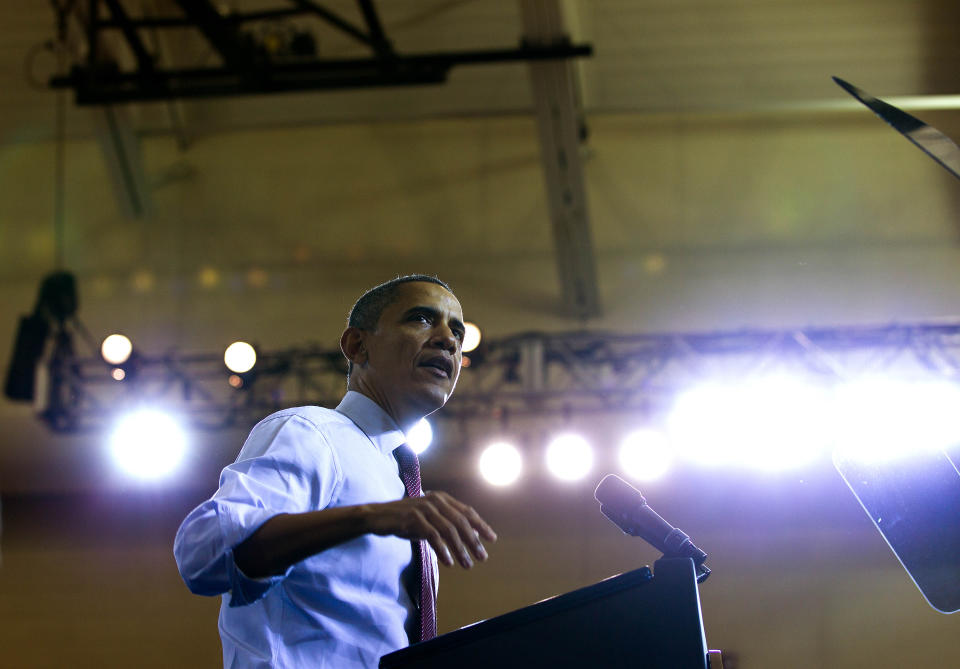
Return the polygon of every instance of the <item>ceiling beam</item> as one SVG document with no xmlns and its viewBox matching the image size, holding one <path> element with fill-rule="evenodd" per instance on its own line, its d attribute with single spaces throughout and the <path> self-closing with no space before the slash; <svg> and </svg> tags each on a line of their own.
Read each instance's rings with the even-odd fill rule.
<svg viewBox="0 0 960 669">
<path fill-rule="evenodd" d="M 362 12 L 367 25 L 373 48 L 377 56 L 384 59 L 388 59 L 394 56 L 392 45 L 385 35 L 378 15 L 372 0 L 358 0 Z"/>
<path fill-rule="evenodd" d="M 540 137 L 541 156 L 554 241 L 557 269 L 561 286 L 562 306 L 566 315 L 584 320 L 601 315 L 601 311 L 587 199 L 580 150 L 581 138 L 585 127 L 576 91 L 573 67 L 568 59 L 530 62 L 530 77 Z M 559 0 L 520 0 L 521 13 L 525 44 L 539 49 L 571 43 L 565 30 Z"/>
<path fill-rule="evenodd" d="M 376 50 L 377 46 L 375 36 L 371 36 L 333 12 L 310 0 L 289 0 L 301 10 L 311 12 L 334 27 L 364 44 Z M 376 12 L 371 8 L 361 7 L 369 24 L 370 19 L 367 15 L 368 11 Z"/>
<path fill-rule="evenodd" d="M 457 65 L 485 64 L 570 58 L 591 55 L 590 45 L 568 45 L 542 48 L 524 45 L 516 49 L 504 49 L 398 55 L 390 61 L 390 68 L 384 68 L 384 61 L 378 58 L 335 60 L 316 59 L 300 63 L 263 64 L 257 69 L 223 67 L 156 70 L 147 78 L 139 73 L 86 68 L 75 66 L 67 76 L 54 76 L 48 84 L 54 88 L 74 88 L 79 105 L 286 92 L 309 90 L 327 90 L 382 86 L 440 84 L 446 81 L 448 70 Z"/>
<path fill-rule="evenodd" d="M 237 24 L 227 21 L 213 5 L 206 0 L 174 0 L 184 14 L 201 33 L 219 54 L 227 66 L 238 70 L 250 67 L 259 59 L 254 46 L 242 40 Z"/>
<path fill-rule="evenodd" d="M 463 65 L 566 59 L 592 55 L 591 45 L 557 41 L 544 47 L 523 43 L 518 48 L 407 54 L 395 53 L 372 0 L 358 0 L 368 33 L 311 0 L 288 0 L 293 5 L 284 9 L 264 9 L 254 13 L 230 13 L 222 15 L 210 0 L 168 0 L 179 9 L 179 16 L 129 16 L 118 0 L 104 0 L 110 10 L 109 19 L 99 11 L 100 0 L 89 0 L 86 22 L 89 57 L 85 65 L 75 64 L 67 75 L 54 76 L 49 83 L 52 88 L 74 88 L 78 105 L 89 105 L 317 90 L 440 84 L 446 81 L 450 68 Z M 372 49 L 372 57 L 351 59 L 301 58 L 294 60 L 273 59 L 251 31 L 243 29 L 244 24 L 279 15 L 312 14 Z M 158 35 L 165 29 L 193 26 L 224 61 L 220 67 L 163 67 L 146 50 L 137 32 L 148 27 Z M 102 33 L 119 31 L 137 62 L 133 68 L 114 60 L 105 65 L 100 59 Z"/>
</svg>

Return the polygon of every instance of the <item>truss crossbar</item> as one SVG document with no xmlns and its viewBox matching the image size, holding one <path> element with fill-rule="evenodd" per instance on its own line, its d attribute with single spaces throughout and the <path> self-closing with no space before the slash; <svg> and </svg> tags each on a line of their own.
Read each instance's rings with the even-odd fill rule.
<svg viewBox="0 0 960 669">
<path fill-rule="evenodd" d="M 960 380 L 960 326 L 959 322 L 871 327 L 625 335 L 599 332 L 527 333 L 489 341 L 470 355 L 472 365 L 464 370 L 455 396 L 436 416 L 440 420 L 492 420 L 506 414 L 540 416 L 618 412 L 655 411 L 666 406 L 677 392 L 703 382 L 745 380 L 769 374 L 784 374 L 827 385 L 876 373 L 906 378 Z M 275 409 L 308 404 L 335 406 L 345 390 L 345 363 L 339 350 L 313 346 L 260 354 L 255 370 L 238 376 L 240 388 L 230 387 L 221 354 L 142 356 L 125 365 L 126 379 L 118 383 L 110 376 L 113 368 L 98 358 L 75 358 L 72 345 L 63 345 L 45 367 L 47 394 L 40 416 L 58 431 L 89 431 L 103 428 L 115 412 L 143 405 L 168 407 L 188 417 L 192 427 L 211 430 L 248 427 Z"/>
</svg>

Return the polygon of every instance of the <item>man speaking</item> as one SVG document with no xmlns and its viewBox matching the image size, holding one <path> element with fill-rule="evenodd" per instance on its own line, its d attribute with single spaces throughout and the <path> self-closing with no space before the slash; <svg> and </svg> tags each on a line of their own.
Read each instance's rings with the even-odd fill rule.
<svg viewBox="0 0 960 669">
<path fill-rule="evenodd" d="M 255 425 L 235 462 L 223 470 L 218 491 L 189 514 L 177 532 L 174 551 L 180 572 L 192 593 L 223 596 L 219 620 L 225 668 L 300 667 L 339 669 L 376 667 L 382 655 L 435 635 L 436 561 L 467 568 L 488 557 L 481 540 L 495 541 L 496 534 L 473 509 L 443 492 L 422 493 L 417 457 L 405 442 L 405 432 L 420 419 L 442 407 L 454 389 L 460 372 L 464 327 L 461 305 L 445 283 L 430 276 L 414 275 L 396 278 L 366 292 L 354 305 L 339 344 L 348 362 L 348 392 L 335 410 L 311 406 L 282 410 Z"/>
</svg>

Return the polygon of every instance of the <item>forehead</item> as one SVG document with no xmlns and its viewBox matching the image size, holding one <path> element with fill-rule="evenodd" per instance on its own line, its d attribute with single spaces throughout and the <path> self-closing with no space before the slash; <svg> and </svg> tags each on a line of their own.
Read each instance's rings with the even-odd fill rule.
<svg viewBox="0 0 960 669">
<path fill-rule="evenodd" d="M 419 306 L 432 308 L 442 312 L 449 312 L 450 316 L 462 320 L 462 309 L 460 303 L 454 295 L 438 284 L 427 282 L 416 281 L 401 284 L 397 287 L 397 291 L 394 298 L 384 311 L 399 314 L 411 308 Z"/>
</svg>

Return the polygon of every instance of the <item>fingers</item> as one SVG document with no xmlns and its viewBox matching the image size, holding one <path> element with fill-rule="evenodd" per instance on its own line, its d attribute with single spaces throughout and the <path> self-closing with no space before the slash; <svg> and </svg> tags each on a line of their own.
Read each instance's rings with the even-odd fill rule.
<svg viewBox="0 0 960 669">
<path fill-rule="evenodd" d="M 474 528 L 467 516 L 453 498 L 443 493 L 431 493 L 428 497 L 439 515 L 436 521 L 436 525 L 440 532 L 447 547 L 464 568 L 469 568 L 473 566 L 473 560 L 483 561 L 487 559 L 487 554 L 479 538 L 478 532 Z"/>
<path fill-rule="evenodd" d="M 474 509 L 443 492 L 431 492 L 418 499 L 424 519 L 430 527 L 426 537 L 442 562 L 448 566 L 452 566 L 456 560 L 463 568 L 471 568 L 475 561 L 484 561 L 489 557 L 480 537 L 491 541 L 496 541 L 496 534 Z"/>
<path fill-rule="evenodd" d="M 481 536 L 488 541 L 494 542 L 498 539 L 495 531 L 486 523 L 472 507 L 463 503 L 448 495 L 445 496 L 448 500 L 468 521 L 474 530 Z"/>
<path fill-rule="evenodd" d="M 424 522 L 429 528 L 424 539 L 430 544 L 437 556 L 439 561 L 447 566 L 454 566 L 454 560 L 449 549 L 447 547 L 441 534 L 437 529 L 433 527 L 431 523 L 424 518 Z"/>
<path fill-rule="evenodd" d="M 444 564 L 452 567 L 455 559 L 465 569 L 471 568 L 473 564 L 470 554 L 459 535 L 459 528 L 451 521 L 441 515 L 432 519 L 432 524 L 437 528 L 439 541 L 445 557 Z M 437 550 L 436 545 L 433 550 Z"/>
</svg>

